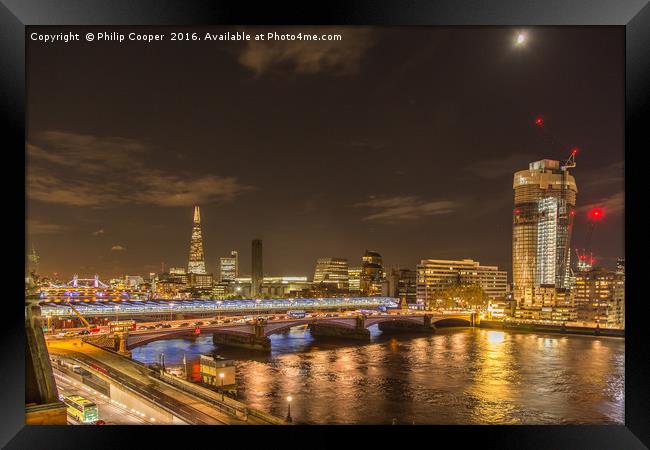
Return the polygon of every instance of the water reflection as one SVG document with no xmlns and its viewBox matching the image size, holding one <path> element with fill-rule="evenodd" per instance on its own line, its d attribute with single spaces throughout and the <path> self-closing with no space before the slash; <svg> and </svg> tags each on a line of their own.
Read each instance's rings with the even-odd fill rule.
<svg viewBox="0 0 650 450">
<path fill-rule="evenodd" d="M 371 342 L 366 344 L 346 341 L 314 340 L 306 328 L 296 328 L 287 333 L 272 336 L 272 353 L 268 355 L 239 349 L 215 348 L 210 337 L 200 337 L 194 340 L 175 340 L 155 342 L 133 350 L 133 357 L 144 362 L 155 362 L 163 351 L 167 364 L 180 364 L 185 353 L 194 378 L 198 376 L 198 356 L 203 353 L 215 353 L 237 360 L 238 398 L 254 407 L 282 416 L 286 415 L 286 396 L 292 395 L 291 411 L 295 423 L 333 423 L 390 424 L 394 418 L 400 423 L 433 424 L 481 424 L 624 423 L 624 341 L 620 339 L 517 333 L 478 329 L 441 329 L 431 336 L 411 335 L 384 336 L 376 327 L 371 327 Z"/>
</svg>

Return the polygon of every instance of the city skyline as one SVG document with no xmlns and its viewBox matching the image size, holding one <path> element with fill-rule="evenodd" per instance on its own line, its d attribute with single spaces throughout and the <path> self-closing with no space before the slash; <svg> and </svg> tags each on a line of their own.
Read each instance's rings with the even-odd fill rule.
<svg viewBox="0 0 650 450">
<path fill-rule="evenodd" d="M 597 262 L 612 268 L 617 257 L 623 257 L 623 72 L 617 63 L 622 56 L 622 33 L 606 29 L 557 30 L 531 29 L 529 46 L 522 51 L 511 48 L 512 28 L 465 30 L 413 30 L 343 29 L 350 39 L 326 47 L 313 66 L 304 66 L 300 47 L 284 42 L 269 47 L 285 64 L 269 63 L 261 57 L 265 48 L 241 43 L 217 44 L 214 58 L 206 62 L 204 50 L 176 49 L 169 44 L 161 54 L 143 54 L 140 44 L 122 48 L 109 41 L 91 52 L 81 45 L 41 47 L 29 43 L 28 98 L 39 98 L 39 106 L 28 108 L 28 249 L 37 248 L 42 273 L 116 275 L 159 272 L 161 266 L 185 266 L 190 232 L 189 208 L 201 205 L 206 271 L 218 275 L 219 258 L 239 250 L 241 273 L 250 272 L 250 241 L 257 237 L 264 242 L 264 274 L 312 276 L 317 257 L 345 257 L 355 267 L 366 249 L 378 250 L 387 265 L 413 268 L 422 258 L 475 259 L 511 273 L 512 173 L 539 159 L 566 159 L 566 150 L 546 139 L 533 124 L 540 115 L 558 141 L 579 147 L 577 168 L 571 171 L 580 187 L 573 241 L 579 247 L 586 237 L 588 207 L 603 206 L 606 216 L 595 232 L 592 245 Z M 183 83 L 184 73 L 169 69 L 172 61 L 183 56 L 190 68 L 203 67 L 202 75 L 193 83 Z M 114 63 L 104 74 L 94 69 L 92 61 L 99 56 Z M 152 89 L 143 89 L 141 79 L 150 79 Z M 393 63 L 389 70 L 382 66 L 388 54 Z M 100 92 L 92 89 L 89 80 L 106 88 Z M 174 78 L 178 91 L 165 87 Z M 66 99 L 67 108 L 59 113 L 59 104 Z M 95 114 L 86 114 L 91 99 Z M 565 67 L 559 74 L 548 68 Z M 423 45 L 405 45 L 406 39 Z M 438 72 L 442 62 L 449 70 Z M 572 62 L 578 52 L 581 63 Z"/>
</svg>

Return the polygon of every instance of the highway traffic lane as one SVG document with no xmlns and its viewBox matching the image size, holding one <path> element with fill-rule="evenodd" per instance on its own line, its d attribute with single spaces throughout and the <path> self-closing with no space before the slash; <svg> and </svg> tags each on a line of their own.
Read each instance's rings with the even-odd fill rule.
<svg viewBox="0 0 650 450">
<path fill-rule="evenodd" d="M 167 409 L 171 412 L 180 411 L 186 413 L 185 418 L 179 414 L 181 419 L 200 425 L 206 425 L 227 424 L 229 421 L 216 418 L 205 413 L 159 390 L 145 385 L 115 369 L 106 367 L 103 363 L 93 358 L 73 350 L 62 349 L 66 352 L 74 353 L 74 359 L 85 364 L 92 368 L 91 364 L 95 364 L 105 370 L 110 378 L 129 388 L 138 394 Z M 154 392 L 159 394 L 157 399 L 152 397 Z"/>
<path fill-rule="evenodd" d="M 108 424 L 151 424 L 153 423 L 133 413 L 125 408 L 119 407 L 113 403 L 108 397 L 103 398 L 101 394 L 95 394 L 73 384 L 73 380 L 68 379 L 66 375 L 55 369 L 54 372 L 56 384 L 60 394 L 65 396 L 74 395 L 80 395 L 95 403 L 98 407 L 99 419 L 103 420 Z M 84 385 L 80 381 L 78 385 Z"/>
</svg>

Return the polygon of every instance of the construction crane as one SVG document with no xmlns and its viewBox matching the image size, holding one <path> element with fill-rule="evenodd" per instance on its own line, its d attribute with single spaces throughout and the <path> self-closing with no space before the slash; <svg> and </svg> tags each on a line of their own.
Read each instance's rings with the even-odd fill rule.
<svg viewBox="0 0 650 450">
<path fill-rule="evenodd" d="M 578 270 L 584 271 L 592 268 L 595 262 L 591 248 L 591 240 L 597 223 L 604 217 L 604 213 L 602 209 L 598 207 L 594 207 L 588 212 L 589 225 L 584 245 L 582 249 L 575 248 L 576 253 Z"/>
<path fill-rule="evenodd" d="M 72 304 L 69 300 L 65 301 L 72 310 L 77 316 L 85 327 L 87 328 L 90 333 L 97 333 L 99 330 L 99 328 L 89 323 L 83 316 Z"/>
</svg>

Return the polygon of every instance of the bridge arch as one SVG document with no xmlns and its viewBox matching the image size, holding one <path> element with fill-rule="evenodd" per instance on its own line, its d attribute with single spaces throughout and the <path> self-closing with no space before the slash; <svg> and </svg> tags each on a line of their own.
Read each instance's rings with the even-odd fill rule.
<svg viewBox="0 0 650 450">
<path fill-rule="evenodd" d="M 446 317 L 440 318 L 436 320 L 432 320 L 432 324 L 433 324 L 437 327 L 453 327 L 460 326 L 464 327 L 468 326 L 472 326 L 471 318 L 460 316 L 462 317 Z"/>
<path fill-rule="evenodd" d="M 196 336 L 194 329 L 184 329 L 182 330 L 176 330 L 157 333 L 138 335 L 130 334 L 127 338 L 126 348 L 129 350 L 157 341 L 175 339 L 179 338 Z M 201 333 L 207 332 L 210 330 L 205 330 L 201 329 Z"/>
</svg>

